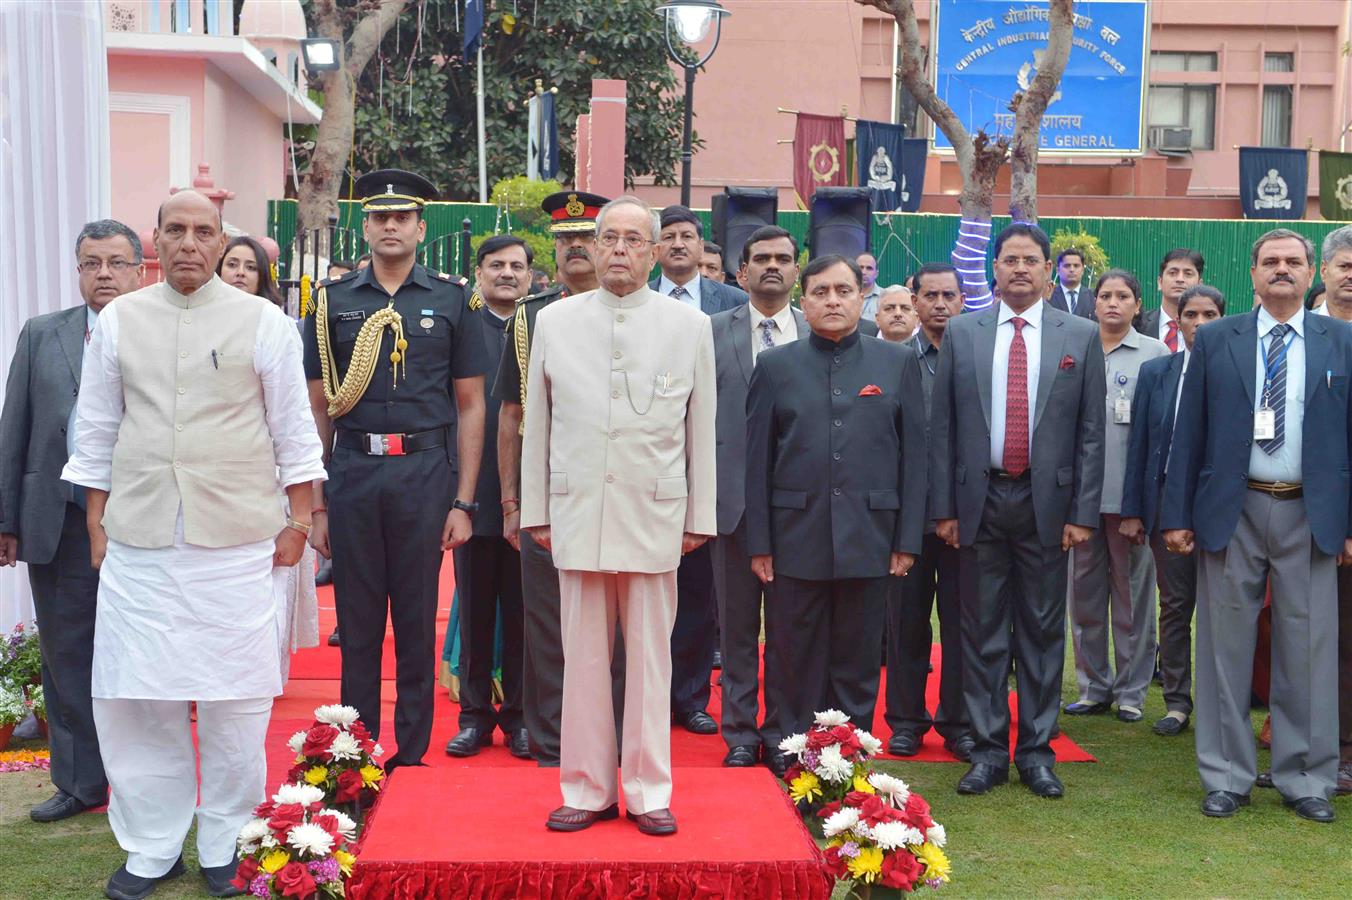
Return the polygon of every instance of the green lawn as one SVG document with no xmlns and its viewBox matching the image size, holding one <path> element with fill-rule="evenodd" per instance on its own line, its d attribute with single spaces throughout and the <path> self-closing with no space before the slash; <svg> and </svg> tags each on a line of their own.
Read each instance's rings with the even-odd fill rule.
<svg viewBox="0 0 1352 900">
<path fill-rule="evenodd" d="M 955 874 L 943 894 L 958 897 L 1352 897 L 1352 797 L 1335 801 L 1340 820 L 1331 826 L 1305 822 L 1284 808 L 1274 791 L 1255 791 L 1254 805 L 1230 820 L 1206 819 L 1198 811 L 1201 795 L 1194 764 L 1192 731 L 1172 740 L 1153 735 L 1149 726 L 1164 710 L 1155 685 L 1142 723 L 1127 726 L 1110 717 L 1062 718 L 1065 731 L 1100 761 L 1057 767 L 1068 793 L 1061 801 L 1039 800 L 1015 781 L 983 797 L 959 797 L 953 789 L 965 767 L 953 764 L 885 763 L 882 767 L 904 778 L 931 802 L 935 818 L 946 826 Z M 0 900 L 59 900 L 101 897 L 101 885 L 123 859 L 103 816 L 88 815 L 42 827 L 27 820 L 27 808 L 51 792 L 44 772 L 0 774 Z M 185 850 L 190 874 L 154 894 L 166 898 L 203 897 L 191 837 Z M 1067 702 L 1076 698 L 1069 658 L 1064 693 Z"/>
</svg>

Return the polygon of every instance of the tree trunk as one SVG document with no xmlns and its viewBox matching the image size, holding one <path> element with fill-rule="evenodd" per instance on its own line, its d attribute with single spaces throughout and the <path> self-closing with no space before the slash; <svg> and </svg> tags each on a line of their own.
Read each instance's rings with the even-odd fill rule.
<svg viewBox="0 0 1352 900">
<path fill-rule="evenodd" d="M 1015 124 L 1010 156 L 1011 178 L 1010 214 L 1015 222 L 1037 222 L 1037 169 L 1039 153 L 1041 120 L 1059 84 L 1071 50 L 1073 34 L 1073 0 L 1051 0 L 1049 39 L 1034 79 L 1027 92 L 1016 93 L 1009 107 L 1015 114 Z"/>
<path fill-rule="evenodd" d="M 356 82 L 384 37 L 403 11 L 407 0 L 373 0 L 369 10 L 362 15 L 343 48 L 341 68 L 323 75 L 320 81 L 324 94 L 324 113 L 318 129 L 309 167 L 299 189 L 298 231 L 326 227 L 330 216 L 338 213 L 337 201 L 344 169 L 351 150 Z M 316 30 L 319 36 L 335 39 L 343 46 L 343 26 L 341 14 L 333 0 L 315 0 L 314 9 Z"/>
</svg>

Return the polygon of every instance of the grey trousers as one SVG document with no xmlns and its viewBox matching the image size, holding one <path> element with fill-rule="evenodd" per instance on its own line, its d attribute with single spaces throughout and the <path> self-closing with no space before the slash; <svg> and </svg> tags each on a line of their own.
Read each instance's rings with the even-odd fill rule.
<svg viewBox="0 0 1352 900">
<path fill-rule="evenodd" d="M 722 684 L 721 733 L 728 747 L 762 745 L 767 754 L 777 752 L 780 739 L 776 699 L 780 684 L 767 653 L 764 687 L 765 705 L 764 723 L 758 727 L 761 656 L 760 645 L 763 606 L 773 603 L 774 582 L 764 586 L 750 568 L 744 519 L 731 534 L 717 536 L 712 542 L 711 554 L 714 585 L 721 627 Z M 773 616 L 765 616 L 767 643 L 773 626 Z"/>
<path fill-rule="evenodd" d="M 1095 703 L 1115 701 L 1118 705 L 1141 709 L 1152 677 L 1155 646 L 1155 563 L 1148 546 L 1133 544 L 1117 531 L 1123 517 L 1105 513 L 1090 539 L 1072 550 L 1072 578 L 1068 597 L 1080 700 Z M 1109 620 L 1110 616 L 1115 666 L 1109 660 Z"/>
<path fill-rule="evenodd" d="M 1256 745 L 1249 710 L 1257 621 L 1269 579 L 1272 587 L 1272 652 L 1270 710 L 1272 718 L 1272 781 L 1284 798 L 1333 797 L 1338 762 L 1337 581 L 1335 559 L 1314 546 L 1303 500 L 1278 500 L 1260 492 L 1248 491 L 1237 527 L 1224 551 L 1199 553 L 1195 724 L 1198 765 L 1203 788 L 1245 794 L 1251 790 L 1257 775 Z"/>
<path fill-rule="evenodd" d="M 1157 531 L 1151 538 L 1150 546 L 1156 562 L 1156 578 L 1159 591 L 1159 650 L 1163 697 L 1167 711 L 1191 714 L 1193 708 L 1192 691 L 1192 622 L 1197 602 L 1197 552 L 1185 555 L 1171 553 L 1164 545 L 1162 534 Z"/>
</svg>

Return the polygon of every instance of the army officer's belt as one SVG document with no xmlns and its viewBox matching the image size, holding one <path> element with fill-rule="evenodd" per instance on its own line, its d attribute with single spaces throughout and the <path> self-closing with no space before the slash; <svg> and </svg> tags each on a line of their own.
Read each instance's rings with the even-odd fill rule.
<svg viewBox="0 0 1352 900">
<path fill-rule="evenodd" d="M 1268 494 L 1275 499 L 1282 500 L 1297 499 L 1303 497 L 1303 489 L 1301 484 L 1297 484 L 1282 482 L 1264 482 L 1249 480 L 1247 484 L 1248 489 Z"/>
<path fill-rule="evenodd" d="M 339 429 L 336 438 L 337 446 L 358 450 L 368 455 L 381 456 L 393 456 L 404 455 L 445 446 L 447 429 L 443 427 L 421 432 L 397 434 L 375 434 Z"/>
</svg>

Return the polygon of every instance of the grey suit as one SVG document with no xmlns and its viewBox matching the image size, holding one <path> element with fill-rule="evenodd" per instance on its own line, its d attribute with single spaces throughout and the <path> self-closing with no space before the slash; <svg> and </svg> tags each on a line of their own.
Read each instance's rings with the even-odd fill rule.
<svg viewBox="0 0 1352 900">
<path fill-rule="evenodd" d="M 1014 759 L 1019 768 L 1054 764 L 1049 744 L 1058 711 L 1064 650 L 1067 564 L 1061 546 L 1063 526 L 1069 523 L 1091 528 L 1098 526 L 1104 459 L 1104 361 L 1098 330 L 1092 323 L 1044 305 L 1041 313 L 1040 366 L 1027 473 L 1015 479 L 992 470 L 990 435 L 998 306 L 949 321 L 941 348 L 932 403 L 931 434 L 931 513 L 936 520 L 957 518 L 962 552 L 962 630 L 964 695 L 976 744 L 972 761 L 1007 768 L 1009 716 L 1006 683 L 1011 651 L 1016 659 L 1020 730 Z"/>
<path fill-rule="evenodd" d="M 767 753 L 775 752 L 781 736 L 777 726 L 777 676 L 767 668 L 765 680 L 765 725 L 757 729 L 762 603 L 770 598 L 774 586 L 764 587 L 751 570 L 746 540 L 745 505 L 746 446 L 747 420 L 746 403 L 754 365 L 749 307 L 744 303 L 712 317 L 717 389 L 716 429 L 717 443 L 717 536 L 712 543 L 713 580 L 721 628 L 722 682 L 722 735 L 728 747 L 762 745 Z M 809 333 L 807 322 L 800 310 L 792 309 L 799 340 Z M 772 627 L 772 617 L 766 617 L 767 636 Z"/>
<path fill-rule="evenodd" d="M 68 458 L 66 428 L 78 394 L 86 328 L 87 308 L 82 305 L 31 319 L 22 330 L 10 370 L 0 422 L 0 533 L 18 534 L 19 558 L 28 563 L 43 658 L 42 676 L 51 738 L 52 784 L 89 806 L 106 801 L 107 787 L 92 715 L 91 672 L 98 574 L 90 565 L 90 548 L 83 509 L 71 486 L 59 479 Z"/>
</svg>

